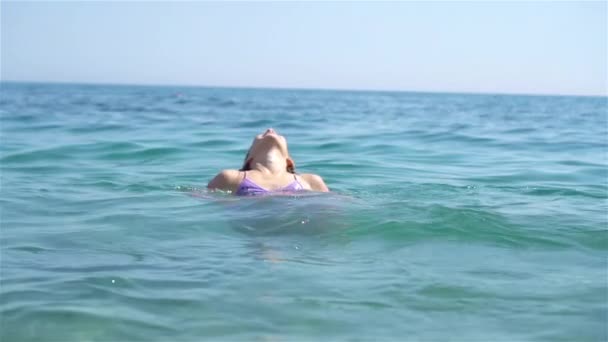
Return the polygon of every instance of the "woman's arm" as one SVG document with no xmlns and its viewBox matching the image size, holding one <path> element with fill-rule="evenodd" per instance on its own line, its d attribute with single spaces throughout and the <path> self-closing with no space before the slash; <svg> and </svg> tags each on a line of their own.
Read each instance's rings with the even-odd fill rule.
<svg viewBox="0 0 608 342">
<path fill-rule="evenodd" d="M 313 174 L 302 174 L 301 177 L 310 185 L 312 190 L 315 191 L 324 192 L 328 192 L 330 191 L 326 185 L 323 179 L 319 175 Z"/>
</svg>

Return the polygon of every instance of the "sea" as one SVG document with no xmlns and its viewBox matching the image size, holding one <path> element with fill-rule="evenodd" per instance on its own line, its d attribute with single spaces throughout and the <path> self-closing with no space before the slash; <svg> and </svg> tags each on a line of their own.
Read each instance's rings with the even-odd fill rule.
<svg viewBox="0 0 608 342">
<path fill-rule="evenodd" d="M 0 341 L 604 341 L 608 340 L 608 97 L 592 97 L 361 91 L 22 83 L 0 83 Z M 298 172 L 320 174 L 331 193 L 297 193 L 287 196 L 240 197 L 206 190 L 207 182 L 223 169 L 239 169 L 254 136 L 271 126 L 286 138 Z"/>
</svg>

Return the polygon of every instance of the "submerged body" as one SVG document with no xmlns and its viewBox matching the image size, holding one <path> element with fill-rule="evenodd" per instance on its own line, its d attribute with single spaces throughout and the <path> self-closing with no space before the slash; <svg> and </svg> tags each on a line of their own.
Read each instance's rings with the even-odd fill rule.
<svg viewBox="0 0 608 342">
<path fill-rule="evenodd" d="M 291 193 L 299 191 L 314 191 L 325 192 L 330 191 L 320 176 L 313 174 L 295 174 L 295 163 L 288 153 L 286 139 L 271 128 L 255 138 L 245 158 L 243 166 L 240 170 L 223 170 L 210 181 L 207 187 L 212 190 L 228 191 L 238 195 L 261 195 L 277 193 Z"/>
</svg>

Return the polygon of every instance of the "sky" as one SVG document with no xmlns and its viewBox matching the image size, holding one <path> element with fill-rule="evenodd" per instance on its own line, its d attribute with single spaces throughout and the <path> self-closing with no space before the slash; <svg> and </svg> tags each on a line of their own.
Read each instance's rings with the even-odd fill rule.
<svg viewBox="0 0 608 342">
<path fill-rule="evenodd" d="M 1 0 L 0 5 L 1 23 L 0 80 L 5 81 L 21 81 L 262 87 L 493 93 L 597 95 L 608 95 L 608 9 L 605 1 L 569 2 L 258 2 L 54 2 L 16 2 Z"/>
</svg>

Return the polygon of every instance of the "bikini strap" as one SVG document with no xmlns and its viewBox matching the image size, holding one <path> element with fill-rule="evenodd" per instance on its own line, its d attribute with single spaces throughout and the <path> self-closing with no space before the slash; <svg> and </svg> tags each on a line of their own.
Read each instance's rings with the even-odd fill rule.
<svg viewBox="0 0 608 342">
<path fill-rule="evenodd" d="M 247 172 L 246 174 L 247 171 L 244 171 L 243 181 L 244 180 L 246 179 Z"/>
<path fill-rule="evenodd" d="M 296 174 L 294 172 L 293 176 L 294 174 L 294 178 L 295 182 L 297 182 L 303 189 L 304 187 L 302 184 L 297 178 Z"/>
</svg>

